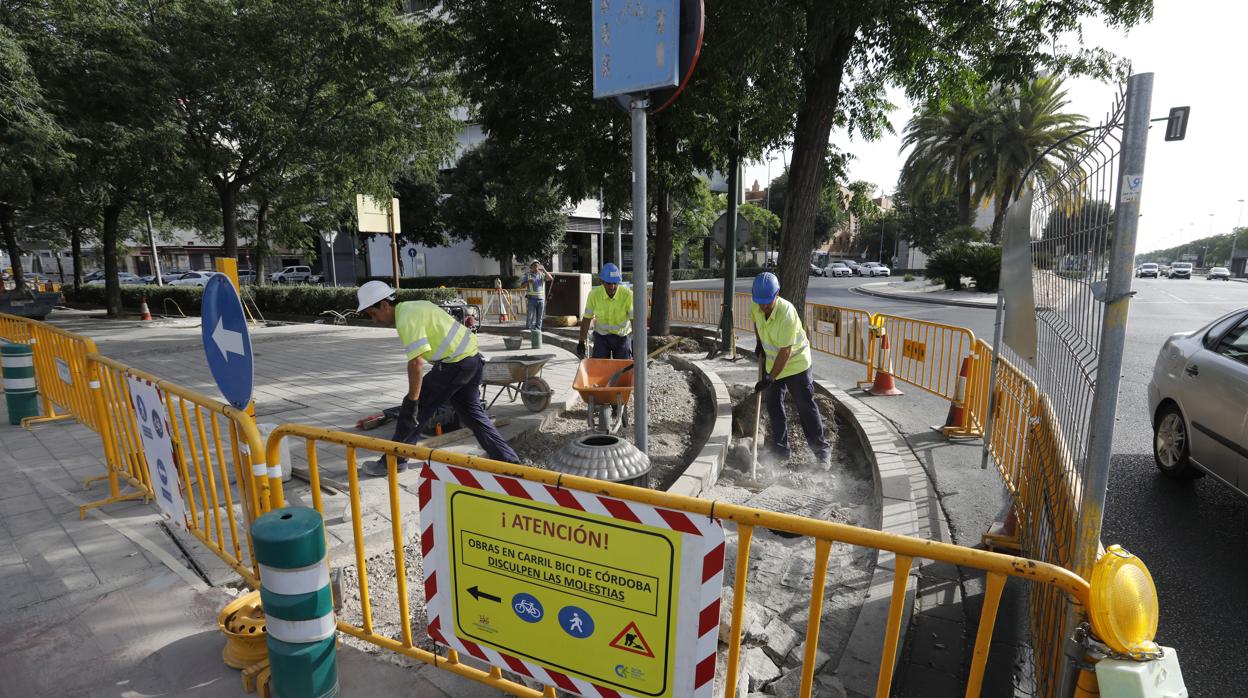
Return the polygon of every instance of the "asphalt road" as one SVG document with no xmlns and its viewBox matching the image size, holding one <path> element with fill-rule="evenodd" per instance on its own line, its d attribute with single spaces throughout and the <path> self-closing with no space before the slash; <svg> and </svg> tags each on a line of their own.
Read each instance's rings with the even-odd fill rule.
<svg viewBox="0 0 1248 698">
<path fill-rule="evenodd" d="M 1191 696 L 1239 696 L 1248 684 L 1248 661 L 1243 660 L 1247 643 L 1242 630 L 1248 619 L 1248 501 L 1208 478 L 1178 483 L 1158 474 L 1151 453 L 1151 427 L 1146 390 L 1158 351 L 1169 334 L 1198 328 L 1235 309 L 1248 306 L 1248 283 L 1208 281 L 1201 277 L 1190 280 L 1134 279 L 1136 294 L 1130 312 L 1102 540 L 1121 544 L 1141 557 L 1149 567 L 1157 585 L 1161 611 L 1157 640 L 1177 650 Z M 991 494 L 996 484 L 971 469 L 956 468 L 969 455 L 947 452 L 927 465 L 936 482 L 955 542 L 973 545 L 996 507 Z M 978 337 L 992 337 L 993 310 L 894 301 L 854 293 L 852 288 L 873 280 L 812 278 L 807 298 L 816 302 L 902 315 L 969 327 Z M 876 405 L 897 425 L 913 435 L 938 407 L 929 396 L 918 395 Z M 839 360 L 816 360 L 817 370 L 839 382 L 852 381 L 856 370 Z M 722 282 L 678 283 L 679 288 L 722 288 Z M 748 291 L 748 279 L 738 283 L 739 291 Z"/>
</svg>

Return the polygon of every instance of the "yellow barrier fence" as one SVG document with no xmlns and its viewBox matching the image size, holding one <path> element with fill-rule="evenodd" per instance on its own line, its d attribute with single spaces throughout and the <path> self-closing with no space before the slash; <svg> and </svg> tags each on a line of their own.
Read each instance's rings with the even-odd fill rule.
<svg viewBox="0 0 1248 698">
<path fill-rule="evenodd" d="M 502 667 L 477 668 L 462 662 L 455 651 L 449 650 L 445 658 L 417 646 L 413 634 L 406 569 L 421 562 L 407 544 L 402 529 L 396 457 L 434 461 L 561 488 L 571 489 L 735 523 L 738 539 L 727 675 L 722 695 L 735 697 L 744 604 L 748 594 L 750 549 L 753 530 L 763 528 L 815 539 L 815 569 L 826 569 L 832 542 L 871 548 L 893 557 L 895 573 L 875 695 L 889 696 L 897 653 L 909 572 L 917 557 L 984 571 L 986 586 L 965 695 L 979 696 L 1002 590 L 1007 576 L 1022 579 L 1060 599 L 1086 606 L 1090 590 L 1087 582 L 1066 569 L 1022 558 L 826 521 L 822 521 L 568 475 L 446 451 L 438 451 L 309 426 L 287 424 L 272 432 L 267 445 L 269 459 L 277 458 L 283 438 L 299 438 L 305 440 L 313 506 L 324 513 L 320 491 L 319 444 L 333 444 L 345 450 L 361 617 L 359 625 L 339 617 L 337 629 L 367 642 L 515 695 L 548 698 L 555 696 L 553 685 L 536 690 L 504 678 Z M 362 524 L 358 461 L 359 450 L 383 453 L 389 464 L 388 493 L 391 528 L 388 552 L 393 554 L 399 618 L 385 621 L 400 628 L 400 640 L 376 632 L 367 571 L 368 559 L 380 551 L 366 551 Z M 815 574 L 811 583 L 800 697 L 810 696 L 825 592 L 823 574 Z"/>
<path fill-rule="evenodd" d="M 74 417 L 97 433 L 102 431 L 90 388 L 96 380 L 88 371 L 87 356 L 97 351 L 93 340 L 61 329 L 49 324 L 9 315 L 0 314 L 0 328 L 7 340 L 32 345 L 36 380 L 43 405 L 43 416 L 24 419 L 25 425 Z"/>
<path fill-rule="evenodd" d="M 957 393 L 959 374 L 963 361 L 975 361 L 975 337 L 968 329 L 951 325 L 884 314 L 872 315 L 874 324 L 882 325 L 891 345 L 892 362 L 895 378 L 946 399 L 953 400 Z"/>
<path fill-rule="evenodd" d="M 481 320 L 483 324 L 497 324 L 500 320 L 500 315 L 505 313 L 509 321 L 524 320 L 527 309 L 527 304 L 524 291 L 515 289 L 473 288 L 457 288 L 456 291 L 468 304 L 480 306 L 481 310 Z"/>
<path fill-rule="evenodd" d="M 805 324 L 809 341 L 814 350 L 866 365 L 868 364 L 873 336 L 870 331 L 871 317 L 868 311 L 810 303 L 805 305 Z"/>
<path fill-rule="evenodd" d="M 152 487 L 132 405 L 128 377 L 149 382 L 161 393 L 170 422 L 170 430 L 183 500 L 187 508 L 186 530 L 254 586 L 258 583 L 258 571 L 250 542 L 250 523 L 261 514 L 284 504 L 279 466 L 266 467 L 264 445 L 251 415 L 209 397 L 97 354 L 90 358 L 101 379 L 100 402 L 106 418 L 105 447 L 110 453 L 110 462 L 120 464 L 106 475 L 114 492 L 119 478 L 152 497 Z M 80 514 L 89 508 L 127 497 L 123 495 L 83 506 Z"/>
</svg>

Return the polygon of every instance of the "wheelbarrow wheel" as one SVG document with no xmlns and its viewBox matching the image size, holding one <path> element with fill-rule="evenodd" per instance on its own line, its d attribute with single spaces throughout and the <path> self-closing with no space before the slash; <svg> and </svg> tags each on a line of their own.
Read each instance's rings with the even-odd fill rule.
<svg viewBox="0 0 1248 698">
<path fill-rule="evenodd" d="M 524 405 L 530 412 L 541 412 L 549 406 L 552 396 L 552 392 L 548 383 L 540 377 L 533 376 L 527 379 L 520 386 L 521 397 Z"/>
</svg>

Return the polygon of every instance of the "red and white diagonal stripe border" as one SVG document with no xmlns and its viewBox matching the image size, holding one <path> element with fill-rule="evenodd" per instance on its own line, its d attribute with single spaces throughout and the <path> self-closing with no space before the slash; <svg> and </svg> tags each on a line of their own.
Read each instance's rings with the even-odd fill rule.
<svg viewBox="0 0 1248 698">
<path fill-rule="evenodd" d="M 446 536 L 445 482 L 680 533 L 682 537 L 680 597 L 676 617 L 675 668 L 669 695 L 709 698 L 713 695 L 725 550 L 723 527 L 719 520 L 561 487 L 555 487 L 429 460 L 423 467 L 418 491 L 425 590 L 429 620 L 428 633 L 433 641 L 504 669 L 578 695 L 599 698 L 618 698 L 634 695 L 587 681 L 455 636 L 450 594 L 440 593 L 451 580 L 449 546 L 439 544 Z"/>
</svg>

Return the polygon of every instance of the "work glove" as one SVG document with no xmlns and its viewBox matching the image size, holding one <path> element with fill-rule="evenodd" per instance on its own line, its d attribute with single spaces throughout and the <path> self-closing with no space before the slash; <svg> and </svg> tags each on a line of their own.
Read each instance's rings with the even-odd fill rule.
<svg viewBox="0 0 1248 698">
<path fill-rule="evenodd" d="M 774 380 L 770 375 L 765 375 L 762 379 L 757 382 L 754 389 L 757 394 L 764 391 L 771 386 Z"/>
<path fill-rule="evenodd" d="M 408 396 L 404 396 L 400 409 L 398 417 L 399 422 L 410 424 L 414 426 L 419 403 L 418 400 L 413 399 Z"/>
<path fill-rule="evenodd" d="M 586 341 L 578 341 L 576 349 L 576 354 L 579 359 L 584 359 L 586 356 Z"/>
</svg>

